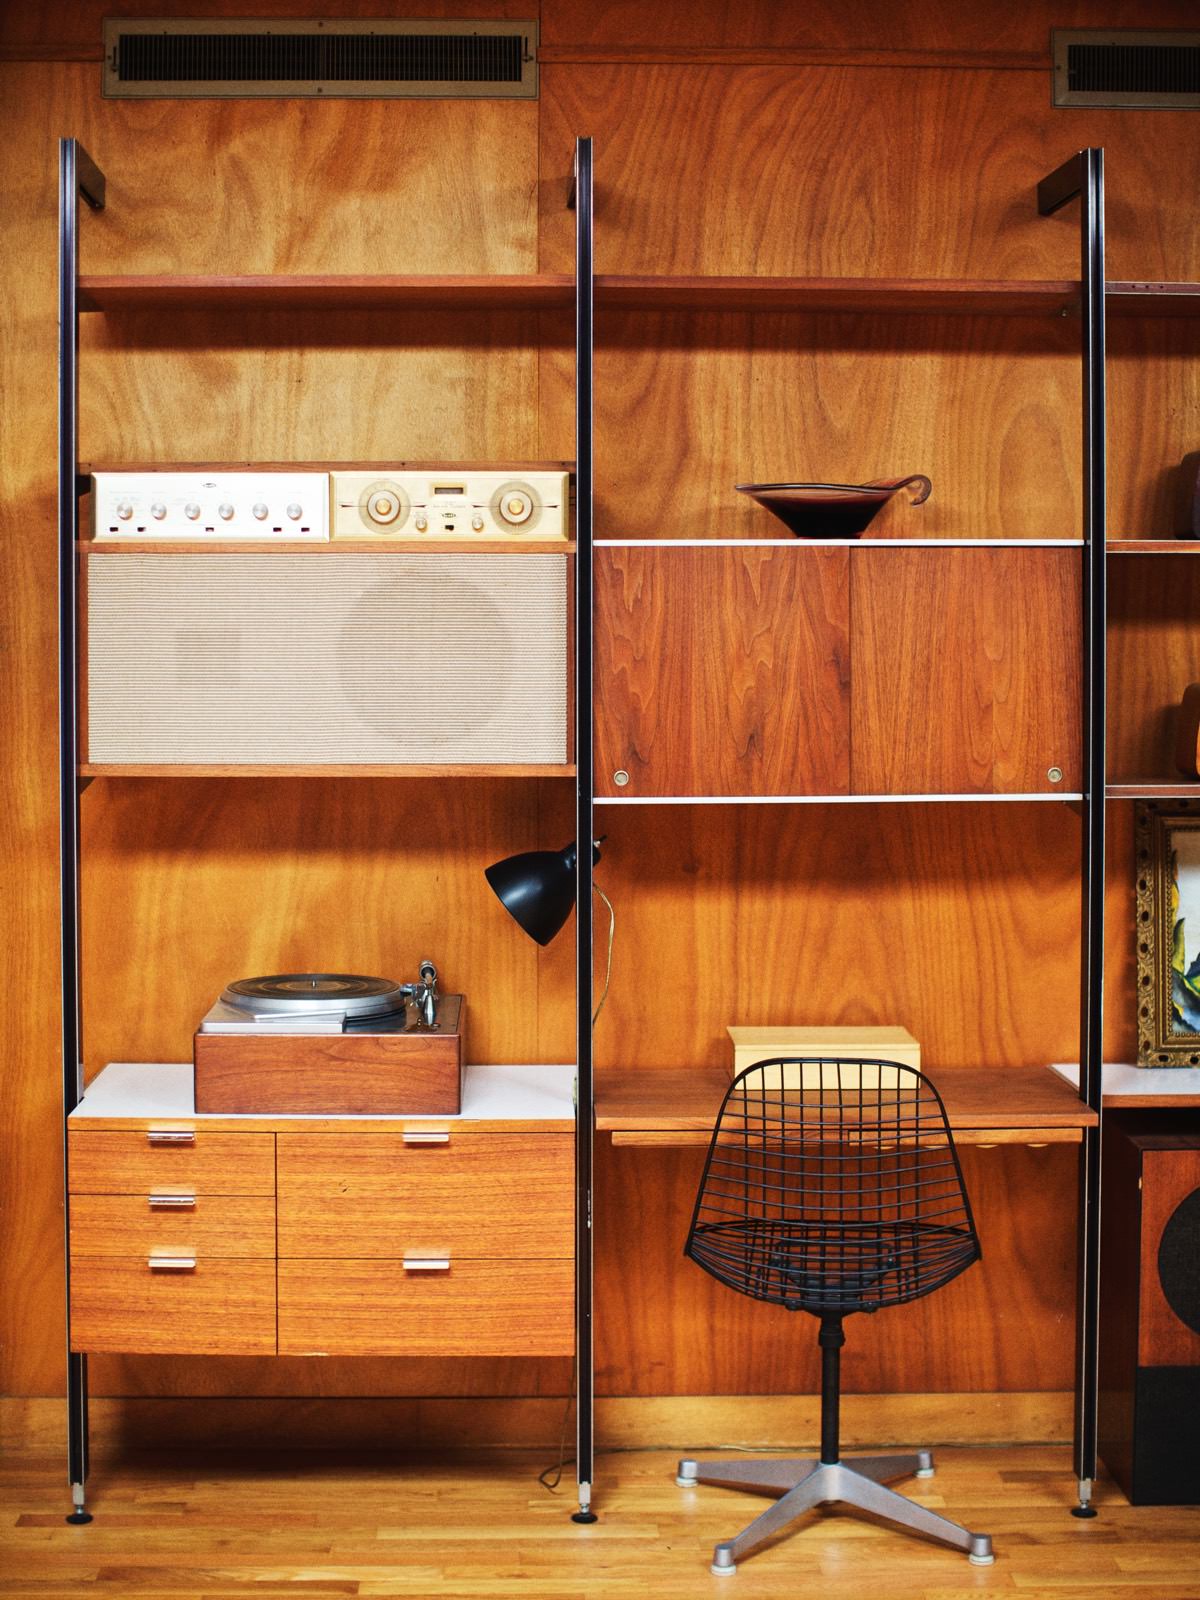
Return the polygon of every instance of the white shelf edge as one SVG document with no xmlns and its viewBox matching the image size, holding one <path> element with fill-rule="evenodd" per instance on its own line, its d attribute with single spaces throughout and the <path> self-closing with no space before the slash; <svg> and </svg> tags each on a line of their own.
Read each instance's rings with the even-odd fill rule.
<svg viewBox="0 0 1200 1600">
<path fill-rule="evenodd" d="M 1084 798 L 1081 792 L 1003 793 L 952 793 L 833 795 L 829 794 L 752 796 L 748 795 L 696 796 L 593 796 L 593 805 L 715 805 L 728 804 L 751 805 L 862 804 L 881 804 L 943 802 L 1007 803 L 1022 802 L 1078 802 Z"/>
<path fill-rule="evenodd" d="M 994 548 L 1062 548 L 1083 549 L 1084 540 L 1076 539 L 962 539 L 910 538 L 889 540 L 837 539 L 810 539 L 796 536 L 788 538 L 750 539 L 709 538 L 705 539 L 592 539 L 593 548 L 754 548 L 767 547 L 818 548 L 864 548 L 874 550 L 902 550 L 916 548 L 944 548 L 967 549 Z"/>
<path fill-rule="evenodd" d="M 1105 1099 L 1118 1099 L 1123 1096 L 1150 1095 L 1166 1099 L 1171 1097 L 1190 1098 L 1200 1095 L 1200 1068 L 1178 1067 L 1145 1067 L 1127 1063 L 1104 1062 L 1102 1066 L 1102 1093 Z M 1050 1068 L 1077 1090 L 1079 1084 L 1080 1071 L 1078 1063 L 1053 1063 Z"/>
</svg>

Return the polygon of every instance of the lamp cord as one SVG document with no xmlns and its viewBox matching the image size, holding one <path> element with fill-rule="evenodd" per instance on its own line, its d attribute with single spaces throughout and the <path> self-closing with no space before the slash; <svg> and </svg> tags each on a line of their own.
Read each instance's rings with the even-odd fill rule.
<svg viewBox="0 0 1200 1600">
<path fill-rule="evenodd" d="M 601 900 L 609 911 L 610 924 L 607 948 L 607 959 L 605 980 L 602 994 L 592 1016 L 593 1029 L 608 997 L 612 968 L 612 961 L 615 930 L 615 913 L 611 903 L 599 886 L 593 883 L 593 891 Z"/>
</svg>

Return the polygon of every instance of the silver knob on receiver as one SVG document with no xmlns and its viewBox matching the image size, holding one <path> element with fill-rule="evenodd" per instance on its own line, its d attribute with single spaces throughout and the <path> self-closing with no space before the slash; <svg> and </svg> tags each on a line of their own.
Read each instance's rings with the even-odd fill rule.
<svg viewBox="0 0 1200 1600">
<path fill-rule="evenodd" d="M 120 501 L 116 507 L 116 513 L 119 519 L 126 520 L 130 519 L 132 515 L 132 506 L 130 502 L 126 501 Z"/>
<path fill-rule="evenodd" d="M 163 520 L 166 515 L 166 507 L 164 503 L 160 502 L 154 502 L 150 508 L 152 517 L 156 520 Z"/>
<path fill-rule="evenodd" d="M 193 502 L 185 505 L 184 509 L 186 517 L 191 520 L 196 520 L 199 518 L 201 509 L 199 504 Z"/>
<path fill-rule="evenodd" d="M 298 503 L 292 502 L 286 508 L 286 514 L 292 520 L 299 520 L 303 513 L 302 506 Z"/>
<path fill-rule="evenodd" d="M 254 504 L 252 508 L 252 514 L 256 519 L 261 521 L 266 519 L 268 515 L 268 508 L 266 504 L 260 501 Z"/>
<path fill-rule="evenodd" d="M 232 503 L 224 502 L 218 506 L 218 514 L 222 519 L 227 521 L 233 518 L 235 509 Z"/>
<path fill-rule="evenodd" d="M 423 513 L 418 513 L 414 521 L 414 525 L 417 531 L 422 532 L 426 531 L 428 527 L 428 517 Z"/>
</svg>

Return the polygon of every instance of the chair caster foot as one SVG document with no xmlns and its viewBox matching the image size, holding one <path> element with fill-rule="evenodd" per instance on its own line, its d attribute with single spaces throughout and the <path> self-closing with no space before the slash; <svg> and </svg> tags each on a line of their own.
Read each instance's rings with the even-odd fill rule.
<svg viewBox="0 0 1200 1600">
<path fill-rule="evenodd" d="M 695 1487 L 698 1481 L 698 1464 L 696 1460 L 688 1458 L 679 1460 L 675 1481 L 678 1487 Z"/>
<path fill-rule="evenodd" d="M 730 1547 L 726 1545 L 718 1545 L 714 1551 L 714 1557 L 710 1569 L 711 1573 L 716 1576 L 730 1576 L 736 1573 L 736 1563 L 733 1559 Z"/>
<path fill-rule="evenodd" d="M 927 1450 L 917 1451 L 917 1468 L 914 1475 L 919 1479 L 932 1478 L 935 1473 L 932 1452 Z"/>
<path fill-rule="evenodd" d="M 931 1466 L 926 1468 L 918 1468 L 913 1475 L 918 1479 L 932 1479 L 935 1475 L 935 1469 Z"/>
<path fill-rule="evenodd" d="M 991 1537 L 987 1535 L 971 1535 L 968 1553 L 968 1559 L 971 1564 L 979 1566 L 989 1566 L 994 1564 L 995 1558 L 992 1547 Z"/>
</svg>

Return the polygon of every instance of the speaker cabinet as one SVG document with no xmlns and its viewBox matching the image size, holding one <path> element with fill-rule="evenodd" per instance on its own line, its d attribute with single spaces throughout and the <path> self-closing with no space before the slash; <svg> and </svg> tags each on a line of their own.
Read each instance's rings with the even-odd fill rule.
<svg viewBox="0 0 1200 1600">
<path fill-rule="evenodd" d="M 1108 1116 L 1105 1124 L 1102 1204 L 1099 1445 L 1102 1459 L 1133 1504 L 1200 1504 L 1200 1122 L 1184 1114 Z"/>
<path fill-rule="evenodd" d="M 84 590 L 86 767 L 396 766 L 541 768 L 569 761 L 569 556 L 543 553 L 350 552 L 325 546 L 289 552 L 92 550 L 87 557 Z"/>
</svg>

